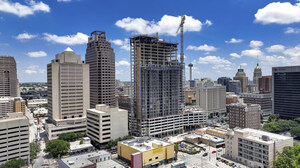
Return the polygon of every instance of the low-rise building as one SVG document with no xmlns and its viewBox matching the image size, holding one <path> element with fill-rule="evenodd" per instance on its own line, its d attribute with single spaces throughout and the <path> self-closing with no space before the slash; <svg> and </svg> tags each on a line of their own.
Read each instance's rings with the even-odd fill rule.
<svg viewBox="0 0 300 168">
<path fill-rule="evenodd" d="M 156 166 L 173 161 L 175 157 L 174 149 L 174 145 L 168 142 L 156 139 L 153 139 L 146 137 L 142 138 L 140 138 L 122 141 L 118 143 L 118 158 L 126 162 L 131 164 L 131 168 L 145 168 L 153 166 Z"/>
<path fill-rule="evenodd" d="M 47 100 L 48 99 L 33 99 L 31 100 L 27 100 L 27 104 L 28 108 L 33 108 L 38 107 L 42 105 L 44 105 L 48 103 Z"/>
<path fill-rule="evenodd" d="M 237 95 L 233 92 L 226 92 L 226 105 L 228 105 L 232 103 L 236 103 L 239 97 L 238 95 Z"/>
<path fill-rule="evenodd" d="M 191 89 L 187 90 L 184 91 L 185 97 L 185 101 L 186 105 L 196 105 L 196 88 Z"/>
<path fill-rule="evenodd" d="M 216 148 L 224 146 L 225 142 L 223 138 L 219 138 L 219 137 L 208 134 L 203 134 L 205 135 L 201 135 L 200 138 L 200 142 Z"/>
<path fill-rule="evenodd" d="M 86 137 L 85 137 L 80 140 L 74 141 L 75 142 L 70 142 L 70 152 L 73 154 L 83 153 L 92 151 L 94 148 L 92 144 L 91 145 L 91 141 L 90 138 Z"/>
<path fill-rule="evenodd" d="M 16 97 L 15 99 L 14 97 L 14 112 L 22 112 L 25 116 L 26 108 L 26 101 L 24 100 L 20 97 Z"/>
<path fill-rule="evenodd" d="M 116 138 L 127 136 L 128 134 L 128 111 L 123 109 L 120 109 L 116 107 L 110 107 L 106 105 L 102 104 L 100 105 L 95 105 L 97 106 L 93 109 L 88 109 L 87 112 L 87 136 L 90 137 L 93 143 L 98 146 L 111 140 L 118 139 Z"/>
<path fill-rule="evenodd" d="M 18 113 L 10 113 L 5 117 L 0 119 L 0 165 L 1 165 L 10 160 L 15 159 L 22 159 L 26 162 L 28 161 L 30 156 L 29 141 L 29 122 L 28 118 L 24 116 L 21 112 L 16 112 Z"/>
<path fill-rule="evenodd" d="M 260 118 L 260 105 L 258 104 L 247 104 L 243 102 L 243 99 L 239 99 L 237 103 L 233 103 L 229 105 L 228 104 L 229 118 L 229 127 L 232 128 L 238 127 L 243 128 L 247 128 L 260 129 L 261 127 Z"/>
<path fill-rule="evenodd" d="M 257 104 L 259 104 L 261 107 L 261 114 L 264 116 L 269 116 L 272 112 L 272 94 L 267 94 L 249 93 L 243 93 L 239 96 L 242 98 L 243 98 L 244 103 Z"/>
<path fill-rule="evenodd" d="M 0 118 L 4 117 L 8 114 L 6 113 L 12 113 L 14 110 L 14 98 L 10 97 L 0 97 Z"/>
<path fill-rule="evenodd" d="M 53 140 L 58 139 L 59 135 L 59 134 L 66 133 L 74 132 L 77 133 L 81 133 L 86 131 L 86 118 L 69 118 L 71 119 L 56 120 L 56 125 L 48 121 L 47 122 L 45 125 L 46 134 L 48 139 L 49 140 Z"/>
<path fill-rule="evenodd" d="M 246 165 L 246 166 L 259 168 L 269 168 L 273 167 L 273 160 L 276 159 L 276 151 L 281 152 L 285 146 L 293 146 L 293 138 L 263 131 L 249 128 L 239 129 L 233 131 L 230 130 L 226 135 L 225 142 L 226 149 L 225 152 L 225 156 L 229 158 L 237 161 Z"/>
<path fill-rule="evenodd" d="M 25 100 L 19 97 L 0 97 L 0 118 L 3 117 L 4 117 L 8 114 L 6 113 L 21 112 L 24 114 L 25 114 L 26 109 L 26 105 Z"/>
<path fill-rule="evenodd" d="M 221 128 L 215 127 L 217 128 L 208 128 L 206 131 L 207 134 L 215 136 L 221 138 L 225 139 L 225 136 L 227 132 L 227 130 Z"/>
<path fill-rule="evenodd" d="M 100 151 L 96 151 L 82 154 L 68 157 L 59 159 L 58 162 L 58 167 L 61 168 L 125 168 L 125 167 L 116 162 L 111 159 L 111 155 L 109 152 L 102 150 Z"/>
<path fill-rule="evenodd" d="M 175 135 L 184 132 L 184 130 L 189 130 L 193 129 L 198 128 L 206 124 L 208 116 L 208 112 L 196 106 L 189 106 L 191 107 L 186 107 L 182 114 L 174 115 L 168 115 L 170 116 L 151 118 L 147 119 L 147 122 L 142 122 L 142 124 L 145 124 L 144 129 L 142 131 L 146 133 L 148 135 L 152 137 L 163 137 L 171 135 Z"/>
</svg>

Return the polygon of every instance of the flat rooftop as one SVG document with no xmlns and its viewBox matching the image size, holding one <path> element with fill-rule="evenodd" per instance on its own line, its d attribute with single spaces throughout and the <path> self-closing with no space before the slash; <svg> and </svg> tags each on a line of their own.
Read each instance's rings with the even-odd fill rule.
<svg viewBox="0 0 300 168">
<path fill-rule="evenodd" d="M 260 130 L 253 129 L 249 128 L 246 128 L 242 129 L 238 129 L 234 131 L 236 132 L 246 134 L 244 137 L 250 140 L 253 140 L 258 141 L 264 143 L 273 143 L 278 141 L 282 141 L 286 140 L 293 139 L 292 137 L 285 136 L 277 134 L 264 131 Z M 263 140 L 262 137 L 264 135 L 269 137 L 269 140 L 267 141 Z"/>
<path fill-rule="evenodd" d="M 78 155 L 70 156 L 71 157 L 62 158 L 61 161 L 63 162 L 71 168 L 72 168 L 84 167 L 92 164 L 94 163 L 90 161 L 89 158 L 96 157 L 104 155 L 110 155 L 110 153 L 106 151 L 102 150 L 99 151 L 91 152 Z M 100 162 L 101 164 L 103 163 L 101 162 Z"/>
<path fill-rule="evenodd" d="M 224 141 L 224 139 L 211 135 L 207 134 L 203 134 L 205 135 L 200 136 L 201 138 L 215 142 L 219 142 Z"/>
<path fill-rule="evenodd" d="M 112 160 L 105 160 L 107 161 L 99 162 L 97 163 L 96 167 L 99 168 L 125 168 L 125 167 L 116 162 Z"/>
<path fill-rule="evenodd" d="M 139 138 L 128 140 L 127 140 L 119 142 L 127 146 L 131 146 L 130 147 L 142 152 L 145 151 L 152 150 L 150 149 L 155 149 L 152 145 L 153 143 L 156 144 L 164 146 L 170 145 L 171 143 L 162 140 L 154 139 L 153 139 L 149 137 L 142 137 L 144 138 Z"/>
</svg>

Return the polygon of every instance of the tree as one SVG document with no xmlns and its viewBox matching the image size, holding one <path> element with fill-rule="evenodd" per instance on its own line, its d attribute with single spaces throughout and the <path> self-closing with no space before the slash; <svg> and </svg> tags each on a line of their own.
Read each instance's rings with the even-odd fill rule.
<svg viewBox="0 0 300 168">
<path fill-rule="evenodd" d="M 25 161 L 22 159 L 13 159 L 0 166 L 0 168 L 19 168 L 25 165 Z"/>
<path fill-rule="evenodd" d="M 274 167 L 275 168 L 300 168 L 299 166 L 300 156 L 300 143 L 294 143 L 294 145 L 293 147 L 289 146 L 283 148 L 283 153 L 277 152 L 277 156 L 273 163 Z"/>
<path fill-rule="evenodd" d="M 83 140 L 81 138 L 80 143 L 81 144 L 83 144 Z"/>
<path fill-rule="evenodd" d="M 67 133 L 59 134 L 59 138 L 60 140 L 69 141 L 73 141 L 79 138 L 81 138 L 87 135 L 86 134 L 85 132 L 79 133 L 69 132 L 71 133 Z"/>
<path fill-rule="evenodd" d="M 292 167 L 299 168 L 300 168 L 300 152 L 295 158 L 292 164 L 294 166 Z"/>
<path fill-rule="evenodd" d="M 57 158 L 59 154 L 61 156 L 62 156 L 67 154 L 69 151 L 70 147 L 70 143 L 67 142 L 62 140 L 56 139 L 58 140 L 55 140 L 51 141 L 46 144 L 46 149 L 44 151 L 51 154 L 53 157 Z"/>
<path fill-rule="evenodd" d="M 176 156 L 177 156 L 179 149 L 179 145 L 177 144 L 175 144 L 174 147 L 175 152 Z"/>
<path fill-rule="evenodd" d="M 264 130 L 270 132 L 278 132 L 279 130 L 278 124 L 274 122 L 268 122 L 270 123 L 265 123 L 263 127 Z"/>
<path fill-rule="evenodd" d="M 294 137 L 296 138 L 294 139 L 300 139 L 300 125 L 296 127 L 293 127 L 290 131 L 291 135 Z"/>
<path fill-rule="evenodd" d="M 268 122 L 273 122 L 278 121 L 279 117 L 279 115 L 277 114 L 271 114 L 268 119 Z"/>
<path fill-rule="evenodd" d="M 31 143 L 30 144 L 30 159 L 32 160 L 36 159 L 37 155 L 41 150 L 40 146 L 37 144 L 33 142 Z"/>
<path fill-rule="evenodd" d="M 293 120 L 296 121 L 299 125 L 300 123 L 300 117 L 297 118 Z"/>
</svg>

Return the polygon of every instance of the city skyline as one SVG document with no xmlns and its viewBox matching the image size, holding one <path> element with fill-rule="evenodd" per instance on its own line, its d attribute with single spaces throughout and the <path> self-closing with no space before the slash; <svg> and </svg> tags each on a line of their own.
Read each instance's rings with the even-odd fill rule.
<svg viewBox="0 0 300 168">
<path fill-rule="evenodd" d="M 19 82 L 46 82 L 46 64 L 59 52 L 70 47 L 84 58 L 88 35 L 94 30 L 105 31 L 114 49 L 116 57 L 116 78 L 125 81 L 130 81 L 129 46 L 129 38 L 138 34 L 148 34 L 154 36 L 158 32 L 159 38 L 168 41 L 180 43 L 179 35 L 175 33 L 180 23 L 180 15 L 186 15 L 184 39 L 184 47 L 186 70 L 186 77 L 189 76 L 188 64 L 193 61 L 193 78 L 200 78 L 209 77 L 215 80 L 221 76 L 233 77 L 241 64 L 249 78 L 253 79 L 253 69 L 256 65 L 257 55 L 262 69 L 262 76 L 271 75 L 271 67 L 278 66 L 295 65 L 300 61 L 298 52 L 300 48 L 297 41 L 300 32 L 299 25 L 300 19 L 297 14 L 300 10 L 299 1 L 261 1 L 257 0 L 249 1 L 240 0 L 212 1 L 194 1 L 183 4 L 169 1 L 137 2 L 128 3 L 123 1 L 113 2 L 101 2 L 89 0 L 82 1 L 78 0 L 38 1 L 30 1 L 0 0 L 0 54 L 16 57 Z M 289 13 L 290 9 L 295 12 Z M 181 51 L 177 51 L 178 56 Z"/>
</svg>

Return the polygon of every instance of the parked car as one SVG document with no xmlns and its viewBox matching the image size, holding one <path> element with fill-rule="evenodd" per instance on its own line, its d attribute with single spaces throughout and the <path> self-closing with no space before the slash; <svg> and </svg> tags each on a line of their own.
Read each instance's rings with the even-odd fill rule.
<svg viewBox="0 0 300 168">
<path fill-rule="evenodd" d="M 209 154 L 207 153 L 205 153 L 201 156 L 205 157 Z"/>
<path fill-rule="evenodd" d="M 212 153 L 216 153 L 216 151 L 212 151 Z"/>
</svg>

